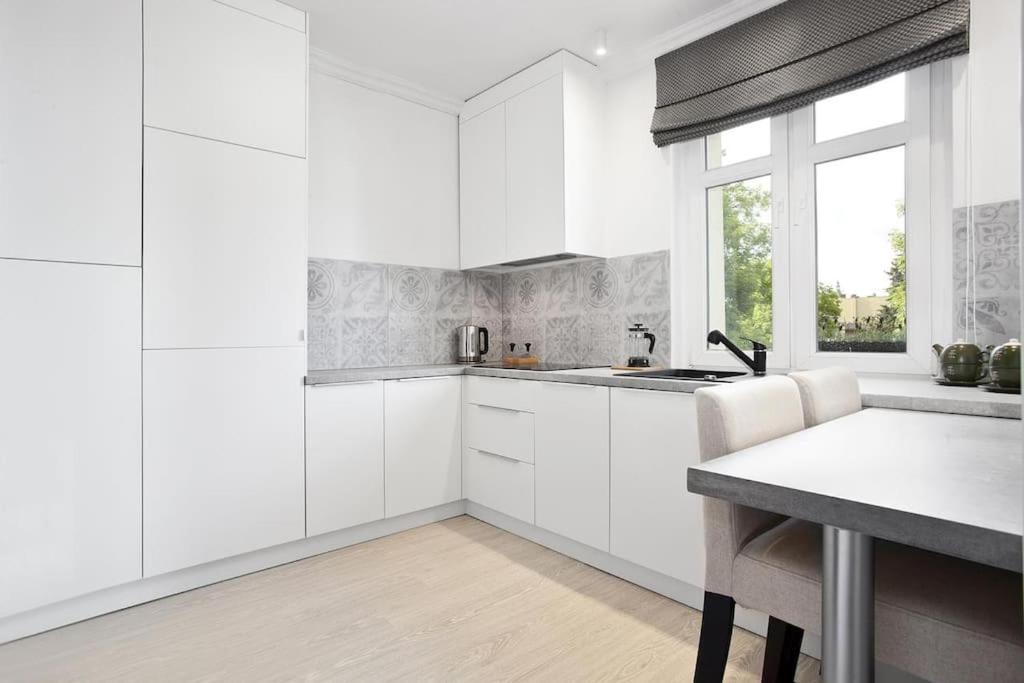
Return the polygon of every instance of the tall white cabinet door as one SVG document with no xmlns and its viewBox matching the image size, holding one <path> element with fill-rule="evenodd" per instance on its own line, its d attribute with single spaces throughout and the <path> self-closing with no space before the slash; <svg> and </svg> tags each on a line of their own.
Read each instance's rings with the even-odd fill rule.
<svg viewBox="0 0 1024 683">
<path fill-rule="evenodd" d="M 145 576 L 151 576 L 303 538 L 304 530 L 303 379 L 305 364 L 304 348 L 145 351 L 143 355 L 144 389 L 143 511 Z"/>
<path fill-rule="evenodd" d="M 93 2 L 68 2 L 64 0 L 5 0 L 0 3 L 0 257 L 126 265 L 140 265 L 140 224 L 142 81 L 141 3 L 137 0 L 97 0 Z"/>
<path fill-rule="evenodd" d="M 145 79 L 145 123 L 149 126 L 305 157 L 307 40 L 305 31 L 297 28 L 303 12 L 291 10 L 297 20 L 289 25 L 213 0 L 144 0 Z M 277 11 L 292 9 L 278 3 Z"/>
<path fill-rule="evenodd" d="M 461 267 L 465 269 L 497 264 L 506 261 L 506 135 L 505 104 L 499 104 L 460 125 L 460 195 Z"/>
<path fill-rule="evenodd" d="M 544 382 L 536 395 L 535 426 L 535 519 L 538 526 L 606 552 L 609 547 L 609 390 L 605 387 Z"/>
<path fill-rule="evenodd" d="M 144 236 L 144 345 L 146 349 L 301 345 L 306 321 L 306 163 L 302 159 L 146 128 Z"/>
<path fill-rule="evenodd" d="M 388 381 L 385 385 L 385 477 L 386 517 L 393 517 L 461 499 L 461 377 L 454 376 Z"/>
<path fill-rule="evenodd" d="M 563 109 L 562 78 L 559 74 L 509 99 L 506 103 L 508 158 L 508 222 L 507 251 L 508 261 L 560 253 L 565 250 L 565 199 Z"/>
<path fill-rule="evenodd" d="M 699 463 L 699 449 L 694 396 L 690 394 L 615 388 L 611 391 L 611 553 L 635 563 L 699 587 L 704 585 L 704 542 L 702 498 L 686 491 L 686 473 L 688 467 Z"/>
<path fill-rule="evenodd" d="M 377 520 L 384 518 L 384 420 L 383 381 L 372 381 L 333 385 L 307 386 L 306 392 L 306 536 L 312 536 Z"/>
<path fill-rule="evenodd" d="M 0 617 L 125 582 L 141 578 L 141 481 L 140 272 L 137 268 L 0 260 L 0 309 L 3 322 L 0 343 L 0 569 Z"/>
</svg>

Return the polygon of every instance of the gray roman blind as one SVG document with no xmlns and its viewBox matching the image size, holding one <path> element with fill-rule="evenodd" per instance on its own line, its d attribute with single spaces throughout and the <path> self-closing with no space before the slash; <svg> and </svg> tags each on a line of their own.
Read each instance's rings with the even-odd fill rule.
<svg viewBox="0 0 1024 683">
<path fill-rule="evenodd" d="M 651 130 L 658 147 L 715 133 L 750 121 L 800 108 L 825 97 L 859 87 L 893 74 L 968 51 L 969 0 L 790 0 L 657 58 L 657 102 Z"/>
</svg>

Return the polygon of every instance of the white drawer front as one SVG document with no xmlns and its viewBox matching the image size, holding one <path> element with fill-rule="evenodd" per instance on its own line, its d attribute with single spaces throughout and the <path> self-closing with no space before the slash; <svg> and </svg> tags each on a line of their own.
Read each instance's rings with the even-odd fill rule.
<svg viewBox="0 0 1024 683">
<path fill-rule="evenodd" d="M 534 469 L 532 465 L 470 448 L 466 448 L 463 469 L 463 483 L 464 495 L 467 499 L 507 515 L 529 523 L 534 523 Z"/>
<path fill-rule="evenodd" d="M 473 404 L 493 406 L 528 412 L 534 412 L 534 393 L 538 383 L 534 381 L 471 376 L 466 378 L 466 401 Z"/>
<path fill-rule="evenodd" d="M 485 405 L 467 404 L 465 413 L 466 425 L 466 446 L 529 463 L 534 462 L 534 414 Z"/>
</svg>

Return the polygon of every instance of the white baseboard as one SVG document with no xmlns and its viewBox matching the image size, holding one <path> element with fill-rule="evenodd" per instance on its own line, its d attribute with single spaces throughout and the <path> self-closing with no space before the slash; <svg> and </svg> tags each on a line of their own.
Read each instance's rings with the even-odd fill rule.
<svg viewBox="0 0 1024 683">
<path fill-rule="evenodd" d="M 179 593 L 364 542 L 464 514 L 466 503 L 462 500 L 433 508 L 296 541 L 201 565 L 112 587 L 0 619 L 0 644 L 29 636 L 115 611 Z"/>
</svg>

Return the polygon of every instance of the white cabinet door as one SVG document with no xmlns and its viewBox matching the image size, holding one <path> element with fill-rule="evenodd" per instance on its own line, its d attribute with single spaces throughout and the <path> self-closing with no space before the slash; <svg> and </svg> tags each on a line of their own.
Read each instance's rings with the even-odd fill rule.
<svg viewBox="0 0 1024 683">
<path fill-rule="evenodd" d="M 305 157 L 307 40 L 304 30 L 253 14 L 214 0 L 144 0 L 145 123 L 149 126 Z"/>
<path fill-rule="evenodd" d="M 534 467 L 528 463 L 472 448 L 467 447 L 464 454 L 463 471 L 463 494 L 466 499 L 531 524 L 534 522 Z"/>
<path fill-rule="evenodd" d="M 536 525 L 606 552 L 609 547 L 609 390 L 605 387 L 548 382 L 543 382 L 536 396 L 535 429 L 535 489 Z"/>
<path fill-rule="evenodd" d="M 611 392 L 611 553 L 620 557 L 699 587 L 704 583 L 704 543 L 702 498 L 686 491 L 686 472 L 688 467 L 699 463 L 699 449 L 694 398 L 691 394 L 614 388 Z"/>
<path fill-rule="evenodd" d="M 141 433 L 140 320 L 141 274 L 138 268 L 0 260 L 0 309 L 3 321 L 0 341 L 0 559 L 0 617 L 141 578 Z"/>
<path fill-rule="evenodd" d="M 498 264 L 506 261 L 506 136 L 505 104 L 500 104 L 460 125 L 460 221 L 461 267 L 465 269 Z"/>
<path fill-rule="evenodd" d="M 143 355 L 144 399 L 143 501 L 144 551 L 144 575 L 151 576 L 303 538 L 304 532 L 303 379 L 305 364 L 304 348 L 145 351 Z"/>
<path fill-rule="evenodd" d="M 146 349 L 301 345 L 306 319 L 306 172 L 304 160 L 148 128 L 145 132 L 144 265 L 144 345 Z"/>
<path fill-rule="evenodd" d="M 505 105 L 507 121 L 508 191 L 507 256 L 510 261 L 562 253 L 565 249 L 565 194 L 562 78 L 559 74 L 509 99 Z"/>
<path fill-rule="evenodd" d="M 93 2 L 68 2 L 64 0 L 6 0 L 0 3 L 0 257 L 129 265 L 140 265 L 140 224 L 142 85 L 141 3 L 137 0 L 97 0 Z"/>
<path fill-rule="evenodd" d="M 306 536 L 312 536 L 384 518 L 384 422 L 383 381 L 373 381 L 306 387 Z"/>
<path fill-rule="evenodd" d="M 389 381 L 385 383 L 385 481 L 386 517 L 392 517 L 461 499 L 461 377 L 434 377 Z"/>
</svg>

